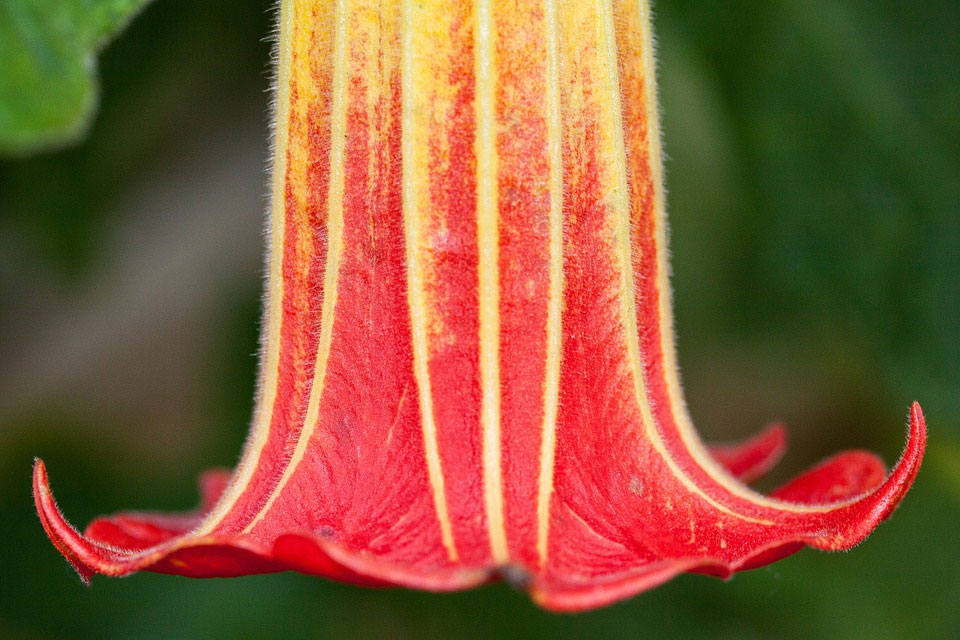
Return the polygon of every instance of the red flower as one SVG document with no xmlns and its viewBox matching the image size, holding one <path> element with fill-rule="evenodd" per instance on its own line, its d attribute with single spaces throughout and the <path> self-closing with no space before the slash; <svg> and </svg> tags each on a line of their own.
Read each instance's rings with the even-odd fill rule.
<svg viewBox="0 0 960 640">
<path fill-rule="evenodd" d="M 427 0 L 284 0 L 282 7 L 269 283 L 258 406 L 243 458 L 231 478 L 219 471 L 202 477 L 203 508 L 189 515 L 122 514 L 95 520 L 82 536 L 65 522 L 52 499 L 43 463 L 36 463 L 33 492 L 48 536 L 84 578 L 146 570 L 192 576 L 227 576 L 292 569 L 359 584 L 451 590 L 503 576 L 526 587 L 547 608 L 576 610 L 605 605 L 689 571 L 725 576 L 776 560 L 806 545 L 835 551 L 856 545 L 894 509 L 917 473 L 926 440 L 923 416 L 913 405 L 907 449 L 889 476 L 878 458 L 858 451 L 839 454 L 766 497 L 735 480 L 754 478 L 772 465 L 785 445 L 785 432 L 776 427 L 743 444 L 705 449 L 684 408 L 675 361 L 667 270 L 661 158 L 648 4 L 615 0 L 514 2 Z"/>
</svg>

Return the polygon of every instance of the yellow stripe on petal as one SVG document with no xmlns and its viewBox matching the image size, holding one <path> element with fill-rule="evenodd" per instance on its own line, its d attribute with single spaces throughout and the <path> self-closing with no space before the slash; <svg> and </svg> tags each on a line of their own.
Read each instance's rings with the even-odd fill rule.
<svg viewBox="0 0 960 640">
<path fill-rule="evenodd" d="M 267 289 L 269 296 L 261 348 L 263 349 L 258 384 L 258 396 L 255 414 L 242 459 L 229 485 L 215 506 L 195 531 L 195 535 L 205 535 L 213 531 L 239 499 L 257 468 L 262 452 L 268 441 L 277 392 L 284 283 L 282 268 L 285 239 L 285 190 L 289 134 L 291 67 L 293 47 L 281 46 L 278 58 L 274 140 L 272 197 L 269 220 L 270 226 L 269 258 L 267 276 Z M 279 18 L 279 42 L 284 43 L 292 42 L 295 15 L 293 2 L 281 2 Z"/>
<path fill-rule="evenodd" d="M 557 22 L 557 0 L 546 0 L 544 5 L 547 36 L 547 108 L 550 202 L 550 282 L 547 323 L 547 346 L 543 405 L 544 403 L 537 510 L 537 552 L 542 565 L 547 561 L 551 496 L 553 492 L 560 376 L 560 358 L 562 346 L 563 270 L 563 188 L 561 103 L 559 92 L 559 30 Z"/>
<path fill-rule="evenodd" d="M 324 274 L 324 294 L 320 324 L 320 337 L 308 405 L 302 428 L 290 459 L 278 483 L 259 512 L 245 528 L 244 532 L 250 532 L 261 522 L 285 487 L 303 459 L 316 428 L 319 416 L 320 401 L 323 394 L 327 363 L 330 354 L 337 297 L 337 285 L 343 248 L 343 208 L 347 101 L 345 93 L 348 68 L 346 57 L 346 44 L 349 22 L 349 0 L 336 0 L 334 4 L 333 26 L 334 32 L 334 55 L 332 93 L 330 168 L 327 202 L 328 219 L 327 224 L 329 243 Z"/>
<path fill-rule="evenodd" d="M 451 561 L 456 562 L 459 556 L 454 540 L 448 509 L 433 406 L 433 396 L 428 362 L 429 358 L 428 326 L 431 321 L 425 293 L 425 278 L 423 261 L 424 223 L 430 204 L 428 187 L 429 161 L 427 143 L 430 123 L 424 115 L 431 112 L 426 98 L 416 88 L 431 83 L 431 70 L 424 60 L 440 45 L 424 34 L 420 26 L 434 19 L 432 14 L 443 11 L 443 2 L 426 3 L 418 0 L 403 0 L 402 67 L 402 203 L 406 243 L 408 297 L 410 310 L 414 372 L 418 388 L 426 465 L 442 540 Z"/>
<path fill-rule="evenodd" d="M 477 131 L 475 140 L 477 200 L 479 340 L 481 384 L 481 419 L 483 434 L 484 497 L 491 553 L 496 564 L 506 563 L 509 558 L 506 538 L 501 461 L 500 392 L 500 351 L 498 181 L 498 170 L 495 99 L 497 76 L 494 53 L 495 49 L 496 28 L 491 11 L 492 0 L 475 0 L 474 9 L 475 114 Z"/>
</svg>

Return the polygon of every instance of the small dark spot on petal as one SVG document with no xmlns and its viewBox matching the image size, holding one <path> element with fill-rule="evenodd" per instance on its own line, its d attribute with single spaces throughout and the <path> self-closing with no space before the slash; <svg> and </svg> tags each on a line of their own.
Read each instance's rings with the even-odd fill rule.
<svg viewBox="0 0 960 640">
<path fill-rule="evenodd" d="M 532 581 L 532 574 L 526 569 L 518 565 L 507 565 L 500 567 L 497 571 L 498 577 L 516 589 L 521 590 L 527 590 Z"/>
<path fill-rule="evenodd" d="M 324 525 L 317 531 L 318 535 L 325 538 L 334 538 L 336 534 L 335 530 L 332 526 Z"/>
</svg>

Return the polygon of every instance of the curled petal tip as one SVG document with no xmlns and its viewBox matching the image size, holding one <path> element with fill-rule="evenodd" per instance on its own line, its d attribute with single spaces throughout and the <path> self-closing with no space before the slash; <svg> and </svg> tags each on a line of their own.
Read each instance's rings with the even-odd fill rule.
<svg viewBox="0 0 960 640">
<path fill-rule="evenodd" d="M 906 445 L 891 475 L 899 474 L 898 483 L 898 491 L 891 501 L 892 505 L 882 517 L 886 518 L 899 503 L 905 493 L 911 486 L 919 470 L 925 451 L 927 435 L 925 417 L 919 403 L 914 401 L 911 406 Z"/>
<path fill-rule="evenodd" d="M 847 500 L 832 505 L 835 512 L 842 515 L 846 525 L 827 535 L 810 539 L 811 546 L 825 550 L 841 550 L 848 549 L 862 542 L 878 525 L 892 514 L 913 482 L 919 470 L 925 450 L 926 438 L 926 425 L 924 416 L 918 402 L 911 405 L 907 441 L 901 456 L 885 479 L 883 462 L 872 454 L 864 452 L 846 452 L 828 460 L 776 492 L 776 496 L 794 500 L 796 496 L 786 496 L 799 488 L 803 492 L 804 478 L 810 493 L 809 501 L 829 502 L 846 496 L 829 486 L 831 477 L 835 486 L 846 487 Z"/>
<path fill-rule="evenodd" d="M 906 443 L 901 455 L 884 484 L 886 490 L 882 492 L 886 498 L 878 514 L 878 522 L 888 517 L 899 504 L 904 495 L 912 484 L 919 470 L 925 451 L 927 434 L 925 417 L 918 402 L 913 402 L 910 409 Z"/>
<path fill-rule="evenodd" d="M 40 458 L 36 458 L 33 471 L 33 490 L 35 506 L 43 527 L 56 549 L 64 556 L 77 572 L 84 583 L 89 585 L 91 576 L 97 571 L 91 560 L 97 555 L 96 550 L 86 543 L 82 536 L 64 519 L 52 496 L 45 464 Z"/>
<path fill-rule="evenodd" d="M 742 442 L 716 444 L 709 446 L 709 454 L 732 475 L 742 482 L 749 483 L 759 478 L 771 470 L 783 456 L 788 446 L 788 432 L 782 424 L 776 423 L 767 426 L 764 430 Z"/>
</svg>

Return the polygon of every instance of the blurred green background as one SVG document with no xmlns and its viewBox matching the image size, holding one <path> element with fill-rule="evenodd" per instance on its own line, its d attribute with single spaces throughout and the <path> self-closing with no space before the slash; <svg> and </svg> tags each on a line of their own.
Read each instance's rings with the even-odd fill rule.
<svg viewBox="0 0 960 640">
<path fill-rule="evenodd" d="M 194 477 L 204 467 L 233 465 L 241 448 L 251 407 L 256 360 L 267 142 L 271 2 L 267 0 L 156 0 L 101 57 L 102 105 L 87 139 L 69 150 L 0 162 L 0 638 L 419 638 L 423 637 L 960 638 L 960 29 L 960 4 L 953 0 L 660 0 L 656 6 L 680 356 L 689 404 L 704 436 L 712 441 L 741 437 L 778 418 L 791 426 L 792 448 L 764 489 L 842 447 L 869 447 L 893 462 L 902 446 L 908 403 L 921 400 L 931 429 L 927 459 L 904 505 L 857 550 L 831 555 L 807 550 L 771 567 L 738 575 L 730 583 L 689 575 L 614 607 L 578 616 L 547 615 L 505 584 L 454 595 L 362 590 L 295 574 L 201 581 L 154 575 L 95 580 L 85 589 L 44 535 L 32 507 L 29 473 L 34 455 L 46 459 L 61 506 L 76 525 L 119 508 L 187 509 L 195 502 Z"/>
</svg>

